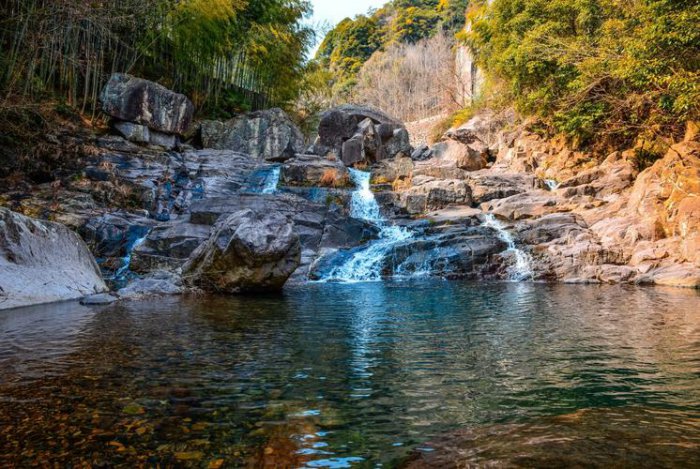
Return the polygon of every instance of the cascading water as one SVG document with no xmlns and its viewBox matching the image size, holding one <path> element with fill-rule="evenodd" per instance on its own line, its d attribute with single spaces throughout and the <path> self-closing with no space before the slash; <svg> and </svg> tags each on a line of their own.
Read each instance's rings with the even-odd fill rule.
<svg viewBox="0 0 700 469">
<path fill-rule="evenodd" d="M 276 193 L 280 178 L 281 170 L 280 166 L 275 166 L 266 177 L 262 190 L 262 194 L 271 194 Z"/>
<path fill-rule="evenodd" d="M 486 214 L 483 226 L 493 229 L 497 232 L 500 239 L 508 245 L 507 251 L 513 254 L 515 258 L 515 264 L 509 268 L 508 275 L 508 280 L 515 281 L 524 281 L 533 278 L 534 275 L 532 269 L 529 255 L 517 247 L 511 234 L 505 229 L 504 225 L 491 214 Z"/>
<path fill-rule="evenodd" d="M 411 231 L 403 227 L 388 224 L 386 219 L 382 215 L 378 204 L 370 187 L 370 173 L 354 169 L 350 169 L 351 178 L 358 189 L 352 194 L 351 207 L 351 216 L 371 223 L 379 229 L 378 239 L 368 244 L 365 248 L 358 251 L 339 265 L 330 270 L 322 280 L 327 281 L 331 280 L 340 281 L 376 281 L 382 279 L 382 270 L 386 258 L 391 249 L 398 243 L 411 239 L 413 235 Z"/>
<path fill-rule="evenodd" d="M 257 169 L 251 174 L 249 175 L 245 184 L 241 190 L 242 193 L 257 194 L 273 194 L 277 192 L 279 182 L 281 175 L 281 167 L 278 165 L 266 165 Z"/>
<path fill-rule="evenodd" d="M 560 185 L 560 183 L 552 179 L 548 179 L 544 181 L 546 185 L 550 191 L 553 191 L 558 189 Z"/>
</svg>

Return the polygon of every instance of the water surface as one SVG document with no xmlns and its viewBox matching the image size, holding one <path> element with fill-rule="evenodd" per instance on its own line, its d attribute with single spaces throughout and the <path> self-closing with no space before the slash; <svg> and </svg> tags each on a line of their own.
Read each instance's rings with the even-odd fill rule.
<svg viewBox="0 0 700 469">
<path fill-rule="evenodd" d="M 619 465 L 685 467 L 700 464 L 700 297 L 696 291 L 587 286 L 424 281 L 396 283 L 322 284 L 294 288 L 277 297 L 167 299 L 91 309 L 70 303 L 0 313 L 0 465 L 68 464 L 218 467 L 389 467 L 400 465 L 443 467 L 457 458 L 477 464 L 544 465 L 571 464 L 573 460 L 551 459 L 558 451 L 587 465 L 616 461 Z"/>
</svg>

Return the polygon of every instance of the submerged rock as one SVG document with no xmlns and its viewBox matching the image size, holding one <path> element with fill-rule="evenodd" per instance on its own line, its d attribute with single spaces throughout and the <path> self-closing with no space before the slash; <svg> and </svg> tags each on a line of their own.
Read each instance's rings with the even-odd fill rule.
<svg viewBox="0 0 700 469">
<path fill-rule="evenodd" d="M 100 275 L 99 268 L 84 242 L 71 230 L 60 224 L 37 220 L 0 208 L 0 309 L 4 309 L 81 298 L 87 295 L 105 292 L 107 288 Z"/>
<path fill-rule="evenodd" d="M 210 239 L 196 250 L 183 269 L 184 275 L 189 284 L 209 291 L 220 293 L 236 293 L 271 291 L 281 290 L 287 280 L 300 264 L 301 254 L 301 244 L 291 219 L 278 213 L 242 210 L 220 220 L 216 225 Z"/>
<path fill-rule="evenodd" d="M 126 300 L 139 300 L 156 296 L 161 296 L 178 295 L 184 293 L 184 288 L 181 276 L 177 273 L 173 272 L 158 271 L 136 279 L 127 286 L 121 289 L 117 292 L 120 298 Z"/>
</svg>

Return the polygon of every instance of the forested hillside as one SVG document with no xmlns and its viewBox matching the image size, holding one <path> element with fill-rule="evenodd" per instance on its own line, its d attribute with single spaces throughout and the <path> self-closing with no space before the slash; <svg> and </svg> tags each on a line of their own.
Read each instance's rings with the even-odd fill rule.
<svg viewBox="0 0 700 469">
<path fill-rule="evenodd" d="M 509 105 L 513 102 L 524 115 L 536 115 L 556 132 L 562 132 L 581 144 L 611 143 L 617 145 L 628 143 L 641 136 L 647 140 L 677 135 L 683 131 L 686 120 L 699 118 L 700 107 L 700 2 L 693 0 L 495 0 L 490 7 L 485 1 L 473 1 L 468 14 L 472 30 L 459 36 L 475 50 L 479 65 L 487 74 L 487 99 Z"/>
<path fill-rule="evenodd" d="M 325 73 L 333 100 L 364 102 L 380 107 L 404 120 L 412 120 L 442 112 L 453 105 L 448 84 L 452 81 L 452 49 L 454 42 L 454 34 L 464 28 L 467 0 L 395 0 L 378 9 L 351 19 L 345 19 L 326 35 L 316 57 L 321 73 Z"/>
</svg>

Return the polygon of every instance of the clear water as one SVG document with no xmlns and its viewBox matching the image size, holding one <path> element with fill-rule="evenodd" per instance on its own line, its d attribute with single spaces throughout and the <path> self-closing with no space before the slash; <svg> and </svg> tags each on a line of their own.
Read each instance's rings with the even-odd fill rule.
<svg viewBox="0 0 700 469">
<path fill-rule="evenodd" d="M 531 257 L 525 252 L 518 248 L 513 237 L 503 224 L 491 214 L 486 214 L 484 217 L 485 220 L 483 226 L 494 229 L 497 233 L 499 238 L 508 245 L 508 252 L 513 255 L 515 262 L 509 267 L 508 274 L 508 279 L 512 281 L 523 281 L 532 279 L 534 275 L 531 265 Z"/>
<path fill-rule="evenodd" d="M 691 467 L 700 465 L 700 295 L 697 291 L 510 283 L 475 283 L 426 281 L 393 283 L 317 284 L 291 289 L 277 297 L 170 299 L 89 309 L 72 303 L 1 312 L 0 320 L 0 467 L 83 465 L 225 467 L 450 467 L 454 462 L 535 467 L 612 465 L 619 467 Z"/>
<path fill-rule="evenodd" d="M 363 249 L 357 251 L 351 256 L 329 272 L 321 281 L 343 281 L 347 282 L 376 281 L 382 280 L 383 276 L 382 269 L 384 261 L 394 246 L 412 238 L 413 234 L 409 229 L 391 224 L 381 213 L 380 207 L 370 187 L 370 173 L 351 168 L 349 171 L 356 188 L 352 195 L 351 204 L 351 217 L 369 222 L 380 228 L 378 239 L 371 242 Z"/>
</svg>

